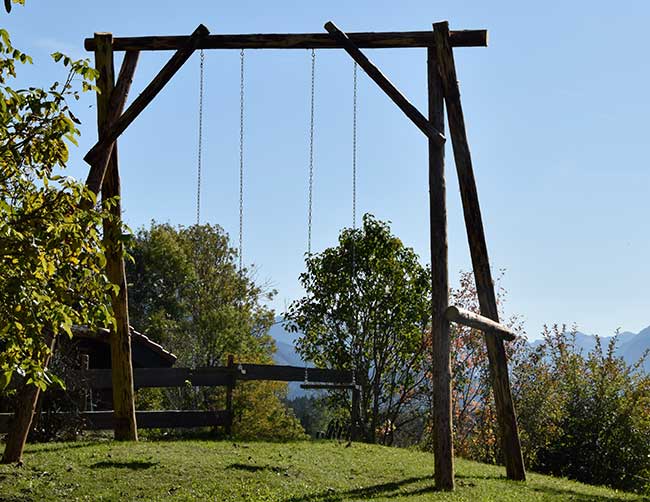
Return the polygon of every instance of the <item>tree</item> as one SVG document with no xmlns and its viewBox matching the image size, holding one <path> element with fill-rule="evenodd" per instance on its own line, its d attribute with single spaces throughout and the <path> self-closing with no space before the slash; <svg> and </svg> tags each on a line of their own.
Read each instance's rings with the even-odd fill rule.
<svg viewBox="0 0 650 502">
<path fill-rule="evenodd" d="M 306 270 L 299 278 L 306 292 L 304 297 L 293 302 L 285 315 L 288 330 L 303 332 L 297 342 L 297 349 L 304 358 L 320 367 L 356 370 L 357 382 L 361 387 L 361 421 L 366 441 L 391 443 L 395 430 L 420 416 L 422 409 L 413 399 L 420 387 L 428 385 L 423 368 L 425 340 L 430 313 L 430 273 L 419 262 L 416 253 L 391 234 L 388 224 L 377 220 L 371 215 L 365 214 L 361 229 L 346 229 L 341 232 L 338 245 L 306 258 Z"/>
<path fill-rule="evenodd" d="M 16 63 L 32 63 L 31 58 L 13 47 L 7 32 L 0 29 L 0 205 L 0 317 L 3 321 L 0 331 L 0 391 L 5 390 L 16 373 L 24 375 L 26 385 L 21 394 L 3 457 L 4 463 L 20 460 L 39 391 L 58 378 L 47 372 L 47 364 L 57 335 L 62 332 L 70 336 L 72 324 L 109 326 L 113 321 L 109 294 L 115 289 L 104 274 L 105 257 L 100 231 L 102 219 L 109 217 L 108 209 L 114 201 L 109 200 L 103 209 L 95 209 L 95 196 L 77 181 L 60 175 L 68 160 L 68 145 L 76 143 L 78 121 L 69 108 L 68 99 L 78 99 L 75 79 L 81 79 L 82 90 L 94 89 L 93 82 L 97 75 L 86 60 L 74 61 L 59 53 L 53 54 L 54 61 L 61 61 L 68 71 L 62 83 L 56 82 L 48 88 L 13 89 L 9 84 L 16 76 Z"/>
<path fill-rule="evenodd" d="M 274 296 L 274 291 L 256 284 L 252 272 L 237 269 L 236 251 L 230 247 L 228 237 L 220 226 L 212 225 L 198 225 L 175 228 L 170 225 L 152 223 L 150 228 L 138 231 L 129 251 L 134 260 L 128 264 L 130 320 L 135 327 L 177 354 L 179 366 L 193 367 L 218 366 L 223 365 L 228 354 L 233 354 L 238 361 L 270 364 L 276 347 L 268 332 L 274 320 L 273 312 L 264 304 Z M 279 400 L 286 392 L 286 384 L 266 382 L 251 382 L 236 386 L 233 398 L 236 413 L 233 431 L 240 436 L 293 437 L 303 433 L 298 423 Z M 223 390 L 211 388 L 166 390 L 162 405 L 193 408 L 219 407 L 223 400 Z"/>
</svg>

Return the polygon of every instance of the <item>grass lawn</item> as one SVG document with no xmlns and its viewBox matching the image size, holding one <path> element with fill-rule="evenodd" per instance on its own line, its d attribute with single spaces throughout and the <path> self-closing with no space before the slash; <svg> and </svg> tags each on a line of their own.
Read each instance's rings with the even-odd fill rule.
<svg viewBox="0 0 650 502">
<path fill-rule="evenodd" d="M 190 440 L 186 441 L 144 441 L 137 443 L 95 442 L 57 443 L 28 446 L 23 467 L 0 465 L 0 501 L 55 500 L 185 500 L 302 502 L 391 501 L 597 501 L 648 500 L 642 497 L 546 476 L 531 474 L 527 483 L 510 482 L 503 478 L 505 469 L 462 460 L 457 460 L 457 489 L 453 494 L 434 492 L 432 474 L 432 456 L 422 452 L 354 443 L 351 447 L 331 441 L 278 443 Z"/>
</svg>

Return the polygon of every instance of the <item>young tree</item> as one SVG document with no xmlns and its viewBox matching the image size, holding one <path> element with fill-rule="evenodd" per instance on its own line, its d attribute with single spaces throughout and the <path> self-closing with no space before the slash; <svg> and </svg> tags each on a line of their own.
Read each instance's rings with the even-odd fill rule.
<svg viewBox="0 0 650 502">
<path fill-rule="evenodd" d="M 45 370 L 56 336 L 62 332 L 71 336 L 72 324 L 107 325 L 113 322 L 110 306 L 110 294 L 113 288 L 104 274 L 105 257 L 100 232 L 102 218 L 108 217 L 107 210 L 94 210 L 95 196 L 87 191 L 83 184 L 58 174 L 67 164 L 69 143 L 76 144 L 78 121 L 70 110 L 67 100 L 78 97 L 74 79 L 80 79 L 83 90 L 92 89 L 96 73 L 85 61 L 73 61 L 58 53 L 52 56 L 67 67 L 67 76 L 62 83 L 55 82 L 49 89 L 15 89 L 9 84 L 16 76 L 16 63 L 31 63 L 31 58 L 13 47 L 7 32 L 0 29 L 0 205 L 0 319 L 0 391 L 5 390 L 17 371 L 24 376 L 26 385 L 21 394 L 2 462 L 20 461 L 39 391 L 57 379 Z"/>
<path fill-rule="evenodd" d="M 186 228 L 152 223 L 151 228 L 138 231 L 130 251 L 134 261 L 127 266 L 130 297 L 130 319 L 134 326 L 178 355 L 178 366 L 199 367 L 223 365 L 228 354 L 233 354 L 236 360 L 252 363 L 271 364 L 275 343 L 268 333 L 274 319 L 273 312 L 264 305 L 275 293 L 256 283 L 248 270 L 239 271 L 236 264 L 237 252 L 230 247 L 228 237 L 220 226 L 212 225 L 196 225 Z M 280 400 L 286 393 L 286 384 L 271 382 L 247 382 L 236 387 L 233 397 L 235 416 L 233 431 L 238 436 L 284 438 L 302 436 L 302 429 L 294 416 L 287 412 Z M 163 406 L 198 408 L 222 407 L 224 390 L 210 388 L 166 390 L 163 394 Z"/>
<path fill-rule="evenodd" d="M 409 410 L 419 387 L 427 384 L 423 367 L 425 338 L 430 312 L 430 274 L 419 262 L 416 254 L 391 233 L 388 225 L 367 214 L 360 229 L 346 229 L 341 232 L 338 245 L 306 258 L 306 271 L 299 277 L 307 295 L 292 303 L 285 315 L 288 329 L 303 332 L 297 343 L 297 349 L 303 357 L 321 367 L 355 370 L 361 389 L 361 420 L 366 441 L 391 442 L 394 431 L 417 417 L 421 409 Z"/>
</svg>

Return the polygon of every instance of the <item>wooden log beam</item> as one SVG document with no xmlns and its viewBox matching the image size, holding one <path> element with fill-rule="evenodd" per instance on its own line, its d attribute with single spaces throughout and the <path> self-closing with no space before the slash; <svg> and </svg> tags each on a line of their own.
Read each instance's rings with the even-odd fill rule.
<svg viewBox="0 0 650 502">
<path fill-rule="evenodd" d="M 443 145 L 445 141 L 444 135 L 430 123 L 425 116 L 401 94 L 401 93 L 365 55 L 360 50 L 348 36 L 338 28 L 330 21 L 323 26 L 332 36 L 348 53 L 366 73 L 391 99 L 418 128 L 432 141 L 437 145 Z"/>
<path fill-rule="evenodd" d="M 103 242 L 106 252 L 106 274 L 109 280 L 118 287 L 118 291 L 110 293 L 115 321 L 115 329 L 111 329 L 110 342 L 113 385 L 113 400 L 115 412 L 115 422 L 114 435 L 117 440 L 138 440 L 135 413 L 131 345 L 128 306 L 128 295 L 124 261 L 124 253 L 122 241 L 121 194 L 117 149 L 114 145 L 102 184 L 102 200 L 115 199 L 110 208 L 111 217 L 103 221 Z M 114 61 L 110 34 L 96 34 L 95 66 L 100 74 L 97 84 L 100 91 L 97 95 L 97 116 L 99 136 L 100 140 L 106 137 L 106 119 L 109 115 L 110 99 L 114 86 Z"/>
<path fill-rule="evenodd" d="M 112 127 L 123 111 L 126 103 L 137 65 L 139 55 L 139 51 L 127 51 L 124 57 L 116 84 L 111 94 L 106 118 L 107 128 Z M 93 193 L 98 194 L 101 188 L 111 155 L 113 151 L 114 141 L 108 147 L 91 167 L 86 181 L 86 185 Z"/>
<path fill-rule="evenodd" d="M 350 383 L 336 383 L 301 383 L 300 388 L 307 390 L 340 390 L 357 389 L 360 387 L 356 384 Z"/>
<path fill-rule="evenodd" d="M 133 368 L 134 388 L 149 388 L 184 387 L 188 381 L 193 386 L 228 386 L 232 384 L 233 370 L 224 367 L 186 368 Z M 95 389 L 108 389 L 112 387 L 112 369 L 93 369 L 85 371 L 78 372 L 78 378 L 89 387 Z"/>
<path fill-rule="evenodd" d="M 85 156 L 84 160 L 92 166 L 100 159 L 115 141 L 153 100 L 189 58 L 196 48 L 200 40 L 209 33 L 208 29 L 200 24 L 190 37 L 186 39 L 186 44 L 178 50 L 137 98 L 131 104 L 123 114 L 119 117 Z"/>
<path fill-rule="evenodd" d="M 303 34 L 223 34 L 206 36 L 197 44 L 197 49 L 339 49 L 343 47 L 327 35 L 320 33 L 305 33 Z M 433 43 L 430 31 L 412 31 L 410 32 L 367 32 L 349 33 L 348 36 L 357 47 L 374 49 L 381 48 L 406 48 L 431 47 Z M 113 51 L 145 51 L 178 50 L 187 43 L 188 36 L 145 36 L 141 37 L 116 37 L 113 41 Z M 453 47 L 486 47 L 488 43 L 488 30 L 459 30 L 450 32 L 450 42 Z M 95 51 L 95 43 L 93 38 L 87 38 L 84 42 L 85 50 Z"/>
<path fill-rule="evenodd" d="M 431 314 L 432 318 L 431 331 L 433 440 L 434 448 L 434 473 L 435 485 L 438 490 L 450 491 L 454 489 L 454 461 L 452 411 L 452 380 L 450 336 L 449 324 L 443 314 L 448 305 L 449 288 L 448 271 L 448 250 L 445 163 L 445 154 L 444 147 L 429 140 L 429 195 L 431 278 L 432 293 Z M 427 48 L 428 99 L 429 121 L 438 130 L 444 132 L 444 105 L 442 85 L 438 71 L 434 48 Z"/>
<path fill-rule="evenodd" d="M 494 334 L 507 341 L 512 341 L 516 339 L 518 335 L 505 326 L 488 318 L 470 311 L 455 306 L 451 306 L 446 309 L 444 317 L 448 320 L 462 325 L 480 330 L 487 334 Z"/>
<path fill-rule="evenodd" d="M 250 364 L 249 364 L 242 364 L 234 366 L 240 371 L 237 374 L 237 380 L 261 380 L 295 382 L 305 382 L 305 372 L 307 371 L 307 383 L 322 383 L 326 382 L 339 383 L 348 383 L 352 381 L 352 372 L 347 370 L 341 370 L 317 368 L 308 368 L 292 366 Z"/>
<path fill-rule="evenodd" d="M 463 113 L 453 54 L 449 38 L 448 22 L 434 24 L 434 36 L 437 60 L 444 92 L 449 126 L 460 189 L 464 215 L 480 307 L 482 315 L 498 323 L 499 319 L 480 207 Z M 516 415 L 512 399 L 507 366 L 507 358 L 502 340 L 497 337 L 485 335 L 490 368 L 490 376 L 494 394 L 507 474 L 508 478 L 514 480 L 525 480 L 526 476 L 520 442 Z"/>
</svg>

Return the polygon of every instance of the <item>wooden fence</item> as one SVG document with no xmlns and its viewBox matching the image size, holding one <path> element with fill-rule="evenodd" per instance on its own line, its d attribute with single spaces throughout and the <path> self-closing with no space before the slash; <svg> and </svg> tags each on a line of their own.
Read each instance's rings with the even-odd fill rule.
<svg viewBox="0 0 650 502">
<path fill-rule="evenodd" d="M 161 428 L 223 426 L 229 434 L 233 419 L 232 392 L 238 381 L 267 381 L 302 382 L 302 387 L 309 389 L 352 389 L 352 414 L 351 437 L 356 440 L 358 427 L 359 386 L 355 384 L 354 371 L 273 365 L 234 363 L 233 358 L 229 357 L 227 366 L 194 368 L 134 368 L 134 388 L 195 387 L 226 387 L 226 409 L 213 411 L 185 410 L 136 411 L 136 416 L 138 428 Z M 106 411 L 83 411 L 78 414 L 68 413 L 54 413 L 55 418 L 63 420 L 81 419 L 86 430 L 103 430 L 114 429 L 113 410 Z M 78 371 L 75 377 L 90 389 L 103 390 L 112 388 L 111 369 L 90 369 Z M 0 433 L 7 433 L 13 413 L 0 413 Z"/>
</svg>

